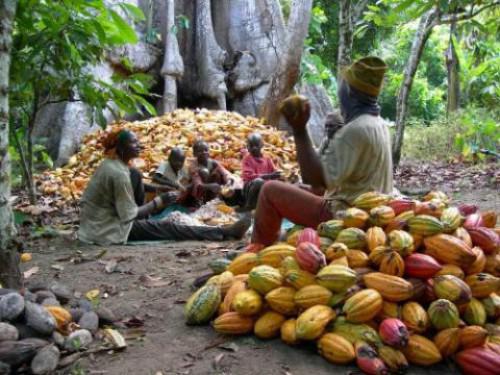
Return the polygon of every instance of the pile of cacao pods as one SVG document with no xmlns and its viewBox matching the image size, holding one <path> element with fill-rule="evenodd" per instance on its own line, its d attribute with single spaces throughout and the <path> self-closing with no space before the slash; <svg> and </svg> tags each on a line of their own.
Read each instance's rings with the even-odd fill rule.
<svg viewBox="0 0 500 375">
<path fill-rule="evenodd" d="M 356 199 L 353 207 L 341 212 L 335 219 L 322 223 L 316 228 L 293 227 L 282 241 L 261 250 L 258 254 L 245 252 L 232 259 L 215 259 L 210 265 L 215 274 L 189 298 L 185 307 L 186 324 L 203 324 L 211 321 L 214 329 L 223 335 L 240 335 L 252 333 L 263 340 L 278 337 L 291 346 L 306 341 L 315 341 L 320 355 L 334 364 L 355 363 L 366 374 L 402 373 L 411 365 L 430 366 L 448 358 L 453 359 L 465 374 L 498 375 L 500 366 L 500 227 L 496 227 L 497 215 L 494 211 L 478 212 L 476 206 L 466 205 L 453 207 L 444 193 L 435 190 L 423 197 L 422 201 L 396 198 L 374 192 L 363 194 Z"/>
<path fill-rule="evenodd" d="M 88 349 L 93 342 L 95 338 L 104 338 L 110 349 L 122 349 L 126 344 L 118 331 L 110 328 L 99 329 L 99 325 L 110 325 L 117 320 L 112 311 L 102 306 L 98 306 L 85 299 L 75 299 L 74 294 L 69 288 L 62 284 L 55 282 L 49 285 L 40 285 L 31 287 L 22 294 L 10 289 L 0 288 L 0 374 L 18 373 L 51 374 L 57 369 L 70 365 L 77 358 L 71 354 Z"/>
<path fill-rule="evenodd" d="M 192 146 L 196 140 L 202 138 L 209 144 L 211 157 L 217 160 L 232 173 L 238 174 L 241 168 L 242 151 L 246 151 L 246 139 L 252 132 L 261 132 L 264 143 L 264 152 L 274 160 L 276 166 L 288 180 L 296 180 L 297 165 L 295 161 L 295 145 L 287 134 L 271 126 L 265 125 L 257 118 L 241 115 L 235 112 L 179 109 L 161 116 L 142 121 L 130 122 L 123 121 L 109 126 L 106 130 L 99 130 L 86 136 L 78 153 L 72 156 L 65 166 L 44 172 L 36 177 L 38 190 L 45 195 L 53 197 L 55 205 L 62 206 L 73 200 L 80 198 L 91 176 L 104 157 L 103 148 L 99 143 L 105 133 L 120 128 L 129 129 L 137 135 L 143 149 L 139 158 L 134 160 L 133 164 L 144 173 L 145 177 L 152 176 L 160 163 L 166 160 L 170 149 L 177 146 L 184 149 L 188 158 L 192 157 Z"/>
</svg>

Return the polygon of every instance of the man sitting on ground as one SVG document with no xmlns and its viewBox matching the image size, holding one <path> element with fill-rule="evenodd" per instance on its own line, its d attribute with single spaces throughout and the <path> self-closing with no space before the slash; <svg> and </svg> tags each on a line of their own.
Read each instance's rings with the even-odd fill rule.
<svg viewBox="0 0 500 375">
<path fill-rule="evenodd" d="M 352 204 L 354 199 L 362 193 L 373 191 L 389 194 L 393 192 L 393 184 L 391 146 L 389 132 L 386 124 L 380 116 L 380 108 L 377 102 L 387 65 L 378 57 L 366 57 L 355 62 L 343 72 L 338 94 L 341 112 L 346 124 L 334 134 L 333 138 L 321 155 L 316 152 L 308 135 L 306 126 L 310 115 L 310 103 L 306 100 L 288 100 L 281 109 L 292 129 L 297 151 L 297 156 L 303 181 L 313 187 L 326 188 L 328 192 L 327 197 L 321 197 L 289 184 L 277 181 L 270 181 L 263 186 L 259 196 L 255 217 L 252 242 L 246 250 L 256 251 L 275 242 L 278 237 L 282 219 L 286 218 L 296 224 L 315 228 L 322 222 L 332 219 L 337 211 L 341 210 Z"/>
<path fill-rule="evenodd" d="M 168 192 L 154 198 L 151 202 L 138 206 L 134 199 L 134 192 L 128 166 L 130 161 L 139 156 L 140 146 L 135 134 L 127 130 L 121 130 L 116 132 L 109 133 L 102 143 L 105 149 L 105 158 L 93 174 L 81 199 L 80 226 L 77 237 L 84 242 L 102 245 L 115 244 L 122 244 L 132 240 L 138 241 L 153 240 L 202 240 L 217 241 L 231 239 L 240 239 L 250 227 L 250 218 L 246 217 L 232 225 L 218 227 L 181 225 L 162 220 L 144 219 L 158 208 L 177 202 L 178 192 Z"/>
</svg>

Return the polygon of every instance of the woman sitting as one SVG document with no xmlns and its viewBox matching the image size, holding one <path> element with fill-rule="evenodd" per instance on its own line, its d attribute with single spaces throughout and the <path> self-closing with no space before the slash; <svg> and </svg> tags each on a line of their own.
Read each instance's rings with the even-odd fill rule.
<svg viewBox="0 0 500 375">
<path fill-rule="evenodd" d="M 156 197 L 150 202 L 140 206 L 136 204 L 128 166 L 129 161 L 139 156 L 140 146 L 135 134 L 127 130 L 121 130 L 109 134 L 103 142 L 106 157 L 94 173 L 81 199 L 80 228 L 78 232 L 78 238 L 84 242 L 102 245 L 115 244 L 122 244 L 130 240 L 206 240 L 217 241 L 236 238 L 241 238 L 250 226 L 250 218 L 246 217 L 232 225 L 220 227 L 190 226 L 171 223 L 166 221 L 144 219 L 158 208 L 174 203 L 177 199 L 177 193 L 173 192 L 164 193 Z"/>
</svg>

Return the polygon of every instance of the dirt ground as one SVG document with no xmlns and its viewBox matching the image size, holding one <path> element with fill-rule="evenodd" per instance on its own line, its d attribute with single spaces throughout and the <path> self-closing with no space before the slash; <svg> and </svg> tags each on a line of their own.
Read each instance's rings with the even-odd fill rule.
<svg viewBox="0 0 500 375">
<path fill-rule="evenodd" d="M 108 247 L 84 246 L 73 240 L 72 234 L 51 239 L 39 239 L 25 244 L 33 254 L 33 261 L 23 264 L 23 271 L 38 265 L 39 271 L 26 280 L 27 286 L 56 279 L 82 294 L 92 289 L 99 288 L 101 292 L 100 303 L 114 311 L 123 322 L 144 321 L 143 327 L 127 329 L 125 325 L 118 329 L 128 338 L 128 349 L 120 353 L 105 352 L 84 357 L 70 367 L 61 370 L 61 374 L 188 374 L 275 375 L 342 374 L 361 373 L 355 366 L 334 366 L 317 355 L 314 346 L 289 347 L 279 340 L 263 341 L 250 336 L 236 338 L 219 336 L 209 326 L 189 327 L 185 325 L 183 315 L 184 302 L 193 291 L 191 286 L 195 278 L 208 272 L 208 261 L 229 251 L 235 251 L 243 246 L 243 242 L 216 243 L 194 242 L 152 244 L 136 246 L 113 246 Z M 493 209 L 500 213 L 500 191 L 491 189 L 455 194 L 455 202 L 477 203 L 483 209 Z M 459 373 L 453 364 L 446 362 L 429 369 L 411 367 L 409 374 L 428 374 Z M 75 264 L 70 260 L 82 252 L 86 258 L 99 254 L 106 249 L 105 255 L 98 259 Z M 116 272 L 106 273 L 104 263 L 113 260 L 117 261 Z M 156 287 L 146 285 L 147 276 L 164 285 Z M 106 290 L 109 296 L 103 297 Z"/>
</svg>

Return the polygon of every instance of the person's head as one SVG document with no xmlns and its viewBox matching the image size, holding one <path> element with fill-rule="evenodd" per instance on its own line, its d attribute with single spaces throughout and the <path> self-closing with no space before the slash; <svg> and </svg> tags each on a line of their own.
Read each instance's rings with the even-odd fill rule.
<svg viewBox="0 0 500 375">
<path fill-rule="evenodd" d="M 206 165 L 209 159 L 209 148 L 207 143 L 203 140 L 197 140 L 193 145 L 193 154 L 196 158 L 199 164 Z"/>
<path fill-rule="evenodd" d="M 262 155 L 262 151 L 263 143 L 262 139 L 261 134 L 257 133 L 253 133 L 248 136 L 247 141 L 247 148 L 250 154 L 255 157 L 261 157 Z"/>
<path fill-rule="evenodd" d="M 108 134 L 103 142 L 105 153 L 109 154 L 113 149 L 115 153 L 122 161 L 127 162 L 139 156 L 141 148 L 139 141 L 134 133 L 126 129 L 122 129 Z"/>
<path fill-rule="evenodd" d="M 168 159 L 169 163 L 174 171 L 177 172 L 182 169 L 183 166 L 185 161 L 185 155 L 184 151 L 180 148 L 178 147 L 174 147 L 170 152 L 169 157 Z"/>
<path fill-rule="evenodd" d="M 358 60 L 342 71 L 341 77 L 342 77 L 338 90 L 338 95 L 341 112 L 347 124 L 352 118 L 353 112 L 357 112 L 357 107 L 361 105 L 376 106 L 378 97 L 382 88 L 384 76 L 387 66 L 384 61 L 377 57 L 370 56 Z"/>
<path fill-rule="evenodd" d="M 336 112 L 331 112 L 327 114 L 325 121 L 325 133 L 327 138 L 331 138 L 338 129 L 344 125 L 344 121 L 339 111 L 334 111 Z"/>
<path fill-rule="evenodd" d="M 208 183 L 209 178 L 210 174 L 208 169 L 206 168 L 200 168 L 198 173 L 203 183 Z"/>
</svg>

